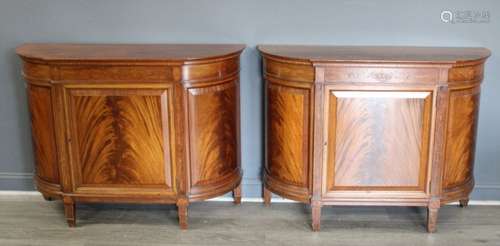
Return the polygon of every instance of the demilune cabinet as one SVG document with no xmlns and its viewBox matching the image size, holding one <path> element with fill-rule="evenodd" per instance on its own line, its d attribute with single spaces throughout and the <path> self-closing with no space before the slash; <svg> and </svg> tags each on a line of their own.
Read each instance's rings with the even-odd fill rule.
<svg viewBox="0 0 500 246">
<path fill-rule="evenodd" d="M 427 228 L 429 232 L 435 232 L 439 206 L 456 200 L 465 207 L 474 184 L 473 169 L 475 141 L 479 106 L 480 84 L 483 78 L 483 66 L 490 52 L 482 48 L 314 46 L 261 45 L 259 49 L 263 56 L 263 71 L 266 83 L 266 164 L 264 170 L 264 202 L 269 205 L 272 192 L 287 198 L 312 204 L 312 230 L 319 230 L 322 205 L 369 205 L 422 206 L 428 209 Z"/>
<path fill-rule="evenodd" d="M 23 59 L 23 73 L 27 84 L 36 166 L 35 184 L 46 199 L 62 199 L 68 224 L 75 227 L 75 202 L 108 202 L 177 204 L 181 229 L 187 227 L 187 208 L 190 202 L 203 200 L 233 191 L 235 204 L 241 201 L 241 176 L 239 144 L 239 57 L 244 45 L 173 45 L 163 44 L 140 45 L 72 44 L 26 44 L 17 48 L 17 54 Z"/>
</svg>

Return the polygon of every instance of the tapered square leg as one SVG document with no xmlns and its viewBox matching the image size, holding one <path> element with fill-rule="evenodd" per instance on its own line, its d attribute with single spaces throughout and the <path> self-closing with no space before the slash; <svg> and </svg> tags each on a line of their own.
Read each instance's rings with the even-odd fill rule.
<svg viewBox="0 0 500 246">
<path fill-rule="evenodd" d="M 71 197 L 64 197 L 63 199 L 65 216 L 69 227 L 75 227 L 76 225 L 76 205 Z"/>
<path fill-rule="evenodd" d="M 433 233 L 436 232 L 437 228 L 436 228 L 438 216 L 438 212 L 439 208 L 428 208 L 427 213 L 427 230 L 429 233 Z"/>
<path fill-rule="evenodd" d="M 272 193 L 264 186 L 263 189 L 263 195 L 264 205 L 266 206 L 270 206 Z"/>
<path fill-rule="evenodd" d="M 241 182 L 233 191 L 233 196 L 234 204 L 241 204 L 242 189 L 241 184 Z"/>
<path fill-rule="evenodd" d="M 460 207 L 467 207 L 469 202 L 469 199 L 463 199 L 459 200 Z"/>
<path fill-rule="evenodd" d="M 179 225 L 181 229 L 187 229 L 188 227 L 188 206 L 189 204 L 187 200 L 182 199 L 177 201 L 178 215 Z"/>
<path fill-rule="evenodd" d="M 314 231 L 318 231 L 320 230 L 321 216 L 321 210 L 322 206 L 321 202 L 313 201 L 311 205 L 312 211 L 312 230 Z"/>
</svg>

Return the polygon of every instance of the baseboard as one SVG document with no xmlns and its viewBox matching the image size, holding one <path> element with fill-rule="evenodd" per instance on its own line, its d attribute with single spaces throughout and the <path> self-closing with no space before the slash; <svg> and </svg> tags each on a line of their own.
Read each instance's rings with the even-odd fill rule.
<svg viewBox="0 0 500 246">
<path fill-rule="evenodd" d="M 0 191 L 0 198 L 6 198 L 14 196 L 21 198 L 30 198 L 39 199 L 37 198 L 43 199 L 40 193 L 36 191 Z M 468 205 L 492 206 L 500 206 L 500 200 L 471 200 Z M 250 203 L 263 203 L 263 199 L 258 197 L 243 197 L 241 202 Z M 298 203 L 297 201 L 281 198 L 280 197 L 276 198 L 272 197 L 272 203 Z M 218 202 L 232 202 L 234 198 L 230 197 L 219 197 L 207 200 L 207 201 Z M 459 205 L 455 202 L 447 205 Z"/>
<path fill-rule="evenodd" d="M 30 194 L 28 193 L 40 194 L 34 190 L 34 186 L 32 181 L 33 177 L 33 173 L 23 172 L 0 172 L 0 195 L 12 194 L 14 195 L 18 192 L 22 192 L 18 194 Z M 500 201 L 500 183 L 494 183 L 490 184 L 476 184 L 473 192 L 471 195 L 471 200 L 470 204 L 475 205 L 497 205 Z M 242 198 L 244 202 L 262 202 L 261 196 L 262 188 L 262 181 L 258 178 L 252 178 L 244 177 L 242 182 L 243 198 Z M 289 200 L 277 197 L 273 198 L 273 202 L 294 202 Z M 215 201 L 228 201 L 232 199 L 228 196 L 216 198 Z"/>
<path fill-rule="evenodd" d="M 493 206 L 500 206 L 500 200 L 496 201 L 497 200 L 469 200 L 469 205 Z M 283 198 L 276 198 L 272 197 L 272 203 L 297 203 L 299 202 L 295 201 Z M 207 201 L 224 202 L 231 202 L 234 200 L 230 197 L 219 197 L 217 198 L 210 199 Z M 242 202 L 257 203 L 263 203 L 263 199 L 261 198 L 242 198 Z M 448 205 L 457 205 L 460 203 L 456 202 L 455 202 L 447 204 Z"/>
<path fill-rule="evenodd" d="M 23 172 L 0 172 L 0 190 L 12 190 L 27 191 L 34 190 L 33 179 L 33 173 Z"/>
<path fill-rule="evenodd" d="M 8 190 L 4 190 L 0 191 L 0 196 L 41 196 L 41 193 L 37 191 L 26 191 Z"/>
<path fill-rule="evenodd" d="M 23 172 L 0 172 L 0 179 L 32 179 L 33 177 L 33 173 Z"/>
</svg>

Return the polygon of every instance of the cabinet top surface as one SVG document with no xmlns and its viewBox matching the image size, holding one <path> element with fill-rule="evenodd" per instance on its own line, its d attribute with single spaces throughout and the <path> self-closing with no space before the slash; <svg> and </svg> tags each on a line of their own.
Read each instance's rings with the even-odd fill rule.
<svg viewBox="0 0 500 246">
<path fill-rule="evenodd" d="M 33 43 L 29 44 L 24 44 L 16 48 L 16 53 L 24 58 L 48 61 L 149 61 L 172 62 L 179 62 L 203 60 L 221 58 L 238 54 L 245 48 L 245 45 L 237 44 L 80 44 Z"/>
<path fill-rule="evenodd" d="M 460 63 L 485 59 L 490 55 L 490 51 L 486 48 L 474 47 L 422 47 L 400 46 L 319 46 L 297 45 L 259 45 L 258 48 L 263 54 L 277 57 L 287 59 L 311 62 L 380 62 L 403 63 L 420 63 L 449 64 Z"/>
</svg>

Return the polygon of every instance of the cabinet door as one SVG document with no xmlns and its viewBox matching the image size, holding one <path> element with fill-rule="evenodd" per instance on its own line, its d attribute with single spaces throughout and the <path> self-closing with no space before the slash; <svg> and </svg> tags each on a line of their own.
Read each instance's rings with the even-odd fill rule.
<svg viewBox="0 0 500 246">
<path fill-rule="evenodd" d="M 294 186 L 294 192 L 299 196 L 308 197 L 309 193 L 309 161 L 310 101 L 310 88 L 295 88 L 284 85 L 269 83 L 267 87 L 268 108 L 267 109 L 268 118 L 267 131 L 267 162 L 266 171 L 269 181 L 290 186 Z"/>
<path fill-rule="evenodd" d="M 357 192 L 365 196 L 396 193 L 406 194 L 411 193 L 420 193 L 423 197 L 427 192 L 429 140 L 430 134 L 432 106 L 432 91 L 343 91 L 330 88 L 326 96 L 325 127 L 327 134 L 326 182 L 322 186 L 328 197 L 343 194 L 353 195 Z"/>
<path fill-rule="evenodd" d="M 29 100 L 29 104 L 31 119 L 33 145 L 35 156 L 35 167 L 36 175 L 41 179 L 46 182 L 59 185 L 59 173 L 55 139 L 55 131 L 53 118 L 52 93 L 52 88 L 48 86 L 29 84 L 27 89 Z M 39 186 L 42 184 L 36 184 Z"/>
<path fill-rule="evenodd" d="M 189 125 L 191 194 L 195 196 L 207 192 L 213 192 L 223 184 L 229 181 L 233 182 L 240 177 L 240 172 L 238 162 L 237 121 L 237 102 L 238 90 L 237 81 L 231 81 L 226 83 L 199 88 L 189 88 L 187 96 Z"/>
<path fill-rule="evenodd" d="M 74 189 L 78 192 L 101 192 L 107 190 L 114 194 L 127 193 L 138 191 L 142 193 L 149 191 L 156 193 L 173 193 L 175 189 L 172 179 L 175 170 L 171 157 L 171 146 L 173 142 L 170 138 L 172 129 L 171 88 L 138 88 L 128 84 L 123 87 L 116 85 L 112 88 L 106 88 L 106 85 L 101 85 L 97 88 L 90 85 L 66 85 L 64 94 L 68 129 L 68 141 L 70 149 L 70 159 Z"/>
</svg>

